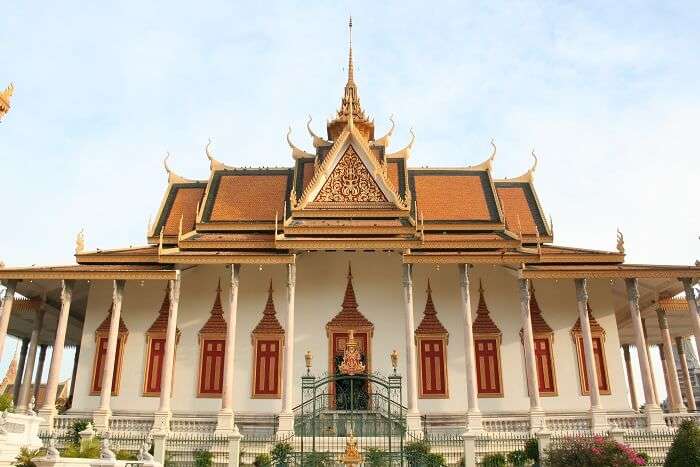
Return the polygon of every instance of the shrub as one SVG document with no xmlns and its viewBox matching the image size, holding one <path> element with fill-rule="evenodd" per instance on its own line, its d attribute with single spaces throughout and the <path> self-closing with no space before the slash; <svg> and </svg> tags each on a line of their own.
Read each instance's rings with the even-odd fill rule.
<svg viewBox="0 0 700 467">
<path fill-rule="evenodd" d="M 80 444 L 72 444 L 66 447 L 61 454 L 62 457 L 71 458 L 85 458 L 96 459 L 100 457 L 100 442 L 96 437 L 86 442 L 82 448 Z"/>
<path fill-rule="evenodd" d="M 380 449 L 376 448 L 369 448 L 365 454 L 364 461 L 366 466 L 373 467 L 390 467 L 390 457 L 388 453 Z"/>
<path fill-rule="evenodd" d="M 288 443 L 277 443 L 273 448 L 271 452 L 271 456 L 273 465 L 278 466 L 285 466 L 292 461 L 291 457 L 293 453 L 293 447 Z"/>
<path fill-rule="evenodd" d="M 514 467 L 522 467 L 526 465 L 530 459 L 528 457 L 524 450 L 516 450 L 511 452 L 507 456 L 507 461 Z"/>
<path fill-rule="evenodd" d="M 196 450 L 194 453 L 195 467 L 211 467 L 213 464 L 213 455 L 210 451 L 201 449 L 202 450 Z"/>
<path fill-rule="evenodd" d="M 423 461 L 423 466 L 428 467 L 447 467 L 446 461 L 443 455 L 436 453 L 429 453 L 424 456 Z"/>
<path fill-rule="evenodd" d="M 255 458 L 253 465 L 256 467 L 271 467 L 272 463 L 272 460 L 269 454 L 268 454 L 262 453 L 264 454 L 258 454 Z"/>
<path fill-rule="evenodd" d="M 42 455 L 42 450 L 32 450 L 26 447 L 21 447 L 19 454 L 15 457 L 15 461 L 12 465 L 19 467 L 36 467 L 36 465 L 32 460 Z"/>
<path fill-rule="evenodd" d="M 136 454 L 126 450 L 120 449 L 115 454 L 117 460 L 137 460 L 137 458 Z"/>
<path fill-rule="evenodd" d="M 483 457 L 481 465 L 484 467 L 506 467 L 506 459 L 504 455 L 500 453 L 495 453 L 493 454 L 489 454 Z"/>
<path fill-rule="evenodd" d="M 0 412 L 7 411 L 12 411 L 13 409 L 13 399 L 11 394 L 7 393 L 4 393 L 0 395 Z"/>
<path fill-rule="evenodd" d="M 527 458 L 538 464 L 540 460 L 539 443 L 536 438 L 531 438 L 526 441 L 524 450 Z"/>
<path fill-rule="evenodd" d="M 310 467 L 329 467 L 333 465 L 332 457 L 331 457 L 330 453 L 315 452 L 311 452 L 304 455 L 302 465 Z"/>
<path fill-rule="evenodd" d="M 426 457 L 430 451 L 430 446 L 428 442 L 424 441 L 414 441 L 406 444 L 404 448 L 404 452 L 407 462 L 410 467 L 423 467 Z"/>
<path fill-rule="evenodd" d="M 700 428 L 692 421 L 687 420 L 682 422 L 675 436 L 672 444 L 667 454 L 664 465 L 666 467 L 700 465 Z"/>
<path fill-rule="evenodd" d="M 77 446 L 79 445 L 81 440 L 80 437 L 80 432 L 85 430 L 89 424 L 89 420 L 77 420 L 72 423 L 70 430 L 70 444 Z"/>
<path fill-rule="evenodd" d="M 614 466 L 619 467 L 629 467 L 646 465 L 645 461 L 638 453 L 628 446 L 617 442 L 610 438 L 596 437 L 592 439 L 580 439 L 576 438 L 568 439 L 559 446 L 547 450 L 546 465 L 553 467 L 561 467 L 575 465 L 582 465 L 594 467 Z"/>
</svg>

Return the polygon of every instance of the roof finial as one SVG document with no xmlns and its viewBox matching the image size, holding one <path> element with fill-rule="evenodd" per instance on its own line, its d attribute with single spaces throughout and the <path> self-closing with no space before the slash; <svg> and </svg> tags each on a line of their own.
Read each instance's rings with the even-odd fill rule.
<svg viewBox="0 0 700 467">
<path fill-rule="evenodd" d="M 349 28 L 349 51 L 348 74 L 348 83 L 354 83 L 354 69 L 352 49 L 352 16 L 350 15 L 348 24 Z"/>
<path fill-rule="evenodd" d="M 347 274 L 348 279 L 351 279 L 352 277 L 352 270 L 351 263 L 349 260 L 348 265 L 348 276 Z"/>
</svg>

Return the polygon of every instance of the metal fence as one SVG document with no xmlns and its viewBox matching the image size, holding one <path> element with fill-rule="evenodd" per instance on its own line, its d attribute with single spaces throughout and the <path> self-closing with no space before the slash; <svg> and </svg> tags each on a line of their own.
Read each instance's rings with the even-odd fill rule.
<svg viewBox="0 0 700 467">
<path fill-rule="evenodd" d="M 512 451 L 523 450 L 527 441 L 532 437 L 528 432 L 503 432 L 501 433 L 491 433 L 475 438 L 476 461 L 477 465 L 481 465 L 485 457 L 494 454 L 501 454 L 505 456 Z"/>
<path fill-rule="evenodd" d="M 193 466 L 198 459 L 210 457 L 213 465 L 218 466 L 228 465 L 229 457 L 229 440 L 228 436 L 222 436 L 211 433 L 205 434 L 197 434 L 193 433 L 177 432 L 168 437 L 166 443 L 166 448 L 165 463 L 170 466 Z"/>
</svg>

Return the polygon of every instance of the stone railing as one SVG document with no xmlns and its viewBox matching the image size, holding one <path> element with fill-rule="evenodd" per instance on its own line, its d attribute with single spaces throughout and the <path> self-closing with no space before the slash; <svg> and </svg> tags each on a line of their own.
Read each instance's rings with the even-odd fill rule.
<svg viewBox="0 0 700 467">
<path fill-rule="evenodd" d="M 664 420 L 667 427 L 671 428 L 675 428 L 679 427 L 682 421 L 687 420 L 692 420 L 700 424 L 700 413 L 669 413 L 664 415 Z"/>
<path fill-rule="evenodd" d="M 131 416 L 119 415 L 117 416 L 112 416 L 109 421 L 109 427 L 111 432 L 149 432 L 153 425 L 153 416 Z"/>
<path fill-rule="evenodd" d="M 193 417 L 173 416 L 170 422 L 170 428 L 172 432 L 206 433 L 212 433 L 215 431 L 217 422 L 215 417 Z"/>
<path fill-rule="evenodd" d="M 590 431 L 591 427 L 591 422 L 590 417 L 587 413 L 582 415 L 550 415 L 546 416 L 546 423 L 547 429 L 553 432 L 571 432 Z"/>
<path fill-rule="evenodd" d="M 500 416 L 498 417 L 484 417 L 482 424 L 486 432 L 528 432 L 530 429 L 530 422 L 528 416 Z"/>
<path fill-rule="evenodd" d="M 646 416 L 643 414 L 633 413 L 631 414 L 610 414 L 608 417 L 608 422 L 611 428 L 615 428 L 628 430 L 637 429 L 642 429 L 646 428 L 647 424 Z"/>
</svg>

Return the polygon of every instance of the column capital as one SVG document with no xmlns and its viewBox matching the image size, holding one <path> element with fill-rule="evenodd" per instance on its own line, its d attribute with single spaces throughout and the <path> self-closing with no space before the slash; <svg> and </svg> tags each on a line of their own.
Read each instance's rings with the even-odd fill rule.
<svg viewBox="0 0 700 467">
<path fill-rule="evenodd" d="M 583 278 L 578 278 L 580 279 L 575 279 L 576 295 L 577 301 L 580 303 L 588 303 L 587 279 Z"/>
<path fill-rule="evenodd" d="M 657 311 L 657 316 L 659 327 L 662 330 L 669 329 L 667 315 L 666 311 L 660 308 L 657 308 L 656 313 Z"/>
<path fill-rule="evenodd" d="M 402 270 L 402 284 L 405 288 L 406 287 L 412 286 L 412 271 L 413 269 L 412 264 L 404 264 Z"/>
<path fill-rule="evenodd" d="M 289 287 L 293 287 L 296 283 L 296 265 L 294 264 L 288 264 L 287 267 L 287 286 Z"/>
<path fill-rule="evenodd" d="M 628 300 L 632 301 L 638 305 L 639 296 L 638 285 L 638 280 L 635 278 L 626 278 L 625 280 L 628 296 Z"/>
<path fill-rule="evenodd" d="M 470 265 L 466 263 L 459 263 L 458 266 L 459 272 L 460 286 L 468 288 L 470 283 L 469 277 L 469 273 Z"/>
<path fill-rule="evenodd" d="M 529 281 L 528 279 L 518 279 L 518 286 L 521 299 L 521 301 L 528 301 L 530 300 L 530 296 Z"/>
</svg>

